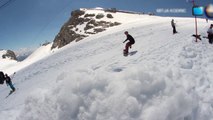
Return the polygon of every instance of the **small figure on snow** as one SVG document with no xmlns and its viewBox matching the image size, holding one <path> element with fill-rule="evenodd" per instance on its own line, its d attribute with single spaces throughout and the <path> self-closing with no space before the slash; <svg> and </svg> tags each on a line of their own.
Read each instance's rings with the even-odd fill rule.
<svg viewBox="0 0 213 120">
<path fill-rule="evenodd" d="M 122 42 L 124 43 L 128 40 L 129 40 L 128 44 L 127 42 L 124 50 L 124 54 L 128 54 L 128 49 L 131 48 L 131 47 L 135 42 L 134 38 L 127 32 L 129 31 L 125 31 L 124 33 L 127 37 L 125 41 Z"/>
<path fill-rule="evenodd" d="M 208 34 L 209 43 L 212 44 L 213 42 L 213 24 L 211 24 L 210 27 L 207 32 Z"/>
<path fill-rule="evenodd" d="M 208 18 L 206 18 L 206 22 L 208 23 Z"/>
<path fill-rule="evenodd" d="M 3 72 L 1 70 L 0 72 L 0 84 L 4 84 L 5 76 Z"/>
<path fill-rule="evenodd" d="M 177 33 L 176 28 L 176 23 L 174 23 L 174 19 L 172 19 L 171 24 L 171 25 L 173 29 L 173 34 Z"/>
<path fill-rule="evenodd" d="M 12 90 L 11 89 L 11 93 L 15 91 L 15 87 L 13 85 L 10 77 L 6 74 L 5 75 L 5 79 L 7 86 L 9 85 Z"/>
</svg>

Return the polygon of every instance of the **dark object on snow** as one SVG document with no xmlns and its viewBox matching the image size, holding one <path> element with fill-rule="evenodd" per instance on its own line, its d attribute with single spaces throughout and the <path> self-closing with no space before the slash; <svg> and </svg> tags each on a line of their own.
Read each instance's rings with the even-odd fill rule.
<svg viewBox="0 0 213 120">
<path fill-rule="evenodd" d="M 124 49 L 128 54 L 128 49 L 131 48 L 131 47 L 135 42 L 134 38 L 130 35 L 129 36 L 128 31 L 125 31 L 124 33 L 127 37 L 127 39 L 122 43 L 125 43 L 128 39 L 129 41 L 130 42 L 126 43 L 125 49 Z"/>
<path fill-rule="evenodd" d="M 123 54 L 125 57 L 128 56 L 129 53 L 124 49 L 123 52 Z"/>
<path fill-rule="evenodd" d="M 0 84 L 4 84 L 5 77 L 3 72 L 1 70 L 0 72 Z"/>
<path fill-rule="evenodd" d="M 3 60 L 4 59 L 7 58 L 9 58 L 13 60 L 17 60 L 16 56 L 14 52 L 10 50 L 7 50 L 6 54 L 2 55 Z"/>
<path fill-rule="evenodd" d="M 200 40 L 202 40 L 201 37 L 201 35 L 197 35 L 193 34 L 192 36 Z"/>
<path fill-rule="evenodd" d="M 104 17 L 104 14 L 98 14 L 97 16 L 96 14 L 96 19 L 100 19 Z"/>
<path fill-rule="evenodd" d="M 208 36 L 209 42 L 211 45 L 213 42 L 213 24 L 211 24 L 210 27 L 207 32 Z"/>
<path fill-rule="evenodd" d="M 13 93 L 15 91 L 15 87 L 13 85 L 10 77 L 6 74 L 5 75 L 5 80 L 7 85 L 9 85 L 12 90 Z"/>
<path fill-rule="evenodd" d="M 113 18 L 112 14 L 107 14 L 107 18 Z"/>
<path fill-rule="evenodd" d="M 171 24 L 171 25 L 173 29 L 173 34 L 177 33 L 176 28 L 176 24 L 174 23 L 174 19 L 172 19 Z"/>
</svg>

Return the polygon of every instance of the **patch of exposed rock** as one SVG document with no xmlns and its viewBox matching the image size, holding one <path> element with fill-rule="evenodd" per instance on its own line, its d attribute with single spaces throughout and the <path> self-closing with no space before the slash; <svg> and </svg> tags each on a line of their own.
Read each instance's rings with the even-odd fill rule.
<svg viewBox="0 0 213 120">
<path fill-rule="evenodd" d="M 2 57 L 4 59 L 9 58 L 13 60 L 17 60 L 16 56 L 14 52 L 10 50 L 7 50 L 6 54 L 3 54 Z"/>
<path fill-rule="evenodd" d="M 107 14 L 107 18 L 113 18 L 112 14 Z"/>
<path fill-rule="evenodd" d="M 94 17 L 96 15 L 94 14 L 85 14 L 84 18 L 85 17 Z"/>
<path fill-rule="evenodd" d="M 114 22 L 109 22 L 101 20 L 103 17 L 104 19 L 104 15 L 103 13 L 93 14 L 85 14 L 85 11 L 81 10 L 76 10 L 72 12 L 71 13 L 71 18 L 64 24 L 60 30 L 60 31 L 56 36 L 53 42 L 52 48 L 50 49 L 59 48 L 60 48 L 70 43 L 71 42 L 75 41 L 75 42 L 79 41 L 92 34 L 94 34 L 105 31 L 107 29 L 105 28 L 116 26 L 121 24 L 122 23 Z M 105 15 L 108 19 L 112 19 L 114 17 L 110 14 Z"/>
<path fill-rule="evenodd" d="M 104 14 L 99 13 L 101 14 L 96 15 L 96 19 L 100 19 L 104 17 Z"/>
</svg>

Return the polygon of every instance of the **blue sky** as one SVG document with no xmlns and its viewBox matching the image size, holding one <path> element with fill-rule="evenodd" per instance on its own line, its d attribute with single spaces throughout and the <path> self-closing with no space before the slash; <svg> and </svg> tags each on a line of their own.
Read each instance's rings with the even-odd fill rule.
<svg viewBox="0 0 213 120">
<path fill-rule="evenodd" d="M 192 4 L 186 2 L 186 0 L 0 0 L 0 6 L 8 2 L 9 3 L 0 8 L 0 49 L 7 49 L 16 50 L 22 48 L 34 47 L 38 47 L 42 43 L 46 41 L 53 41 L 55 37 L 59 31 L 62 25 L 69 19 L 71 11 L 82 7 L 85 8 L 103 7 L 104 8 L 115 8 L 124 10 L 128 10 L 142 12 L 155 12 L 156 14 L 156 9 L 162 8 L 165 9 L 170 9 L 175 8 L 186 9 L 186 13 L 157 13 L 157 15 L 164 16 L 175 16 L 192 17 L 191 10 Z M 204 6 L 210 3 L 213 0 L 195 0 L 198 5 L 202 5 Z"/>
</svg>

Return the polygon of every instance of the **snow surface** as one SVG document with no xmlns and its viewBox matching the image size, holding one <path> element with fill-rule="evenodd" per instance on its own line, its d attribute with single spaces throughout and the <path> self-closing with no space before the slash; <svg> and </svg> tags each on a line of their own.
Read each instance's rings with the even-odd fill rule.
<svg viewBox="0 0 213 120">
<path fill-rule="evenodd" d="M 8 67 L 15 65 L 17 62 L 18 61 L 12 60 L 11 59 L 6 57 L 6 58 L 3 59 L 2 56 L 8 52 L 5 50 L 0 50 L 0 71 Z"/>
<path fill-rule="evenodd" d="M 13 73 L 25 68 L 26 67 L 34 63 L 39 61 L 40 60 L 45 58 L 54 53 L 55 50 L 56 51 L 58 50 L 56 49 L 53 51 L 51 51 L 51 49 L 52 43 L 45 46 L 42 46 L 39 48 L 24 60 L 25 61 L 19 62 L 15 61 L 11 62 L 11 60 L 6 60 L 8 59 L 4 60 L 5 59 L 1 60 L 0 62 L 2 61 L 1 68 L 0 66 L 0 71 L 4 71 L 4 72 L 9 74 L 9 75 L 13 74 Z M 12 63 L 14 64 L 11 64 Z"/>
<path fill-rule="evenodd" d="M 178 34 L 173 35 L 170 23 L 172 18 L 141 15 L 131 15 L 130 16 L 136 19 L 116 27 L 110 28 L 105 31 L 87 38 L 76 43 L 72 43 L 55 52 L 48 52 L 48 56 L 38 61 L 37 57 L 46 51 L 40 50 L 34 57 L 28 58 L 33 60 L 28 65 L 17 71 L 17 66 L 12 67 L 6 71 L 12 70 L 18 72 L 13 76 L 10 77 L 18 90 L 6 99 L 5 98 L 10 89 L 5 85 L 0 86 L 0 120 L 213 120 L 213 80 L 212 76 L 213 70 L 213 46 L 208 43 L 207 38 L 195 43 L 191 36 L 194 31 L 194 19 L 190 18 L 174 18 L 178 26 L 177 27 Z M 123 49 L 125 44 L 121 44 L 126 38 L 123 32 L 127 30 L 135 38 L 136 42 L 130 50 L 130 54 L 127 58 L 122 55 Z M 198 19 L 200 35 L 206 36 L 206 31 L 211 21 L 207 24 L 204 19 Z M 23 61 L 23 67 L 25 62 Z"/>
</svg>

